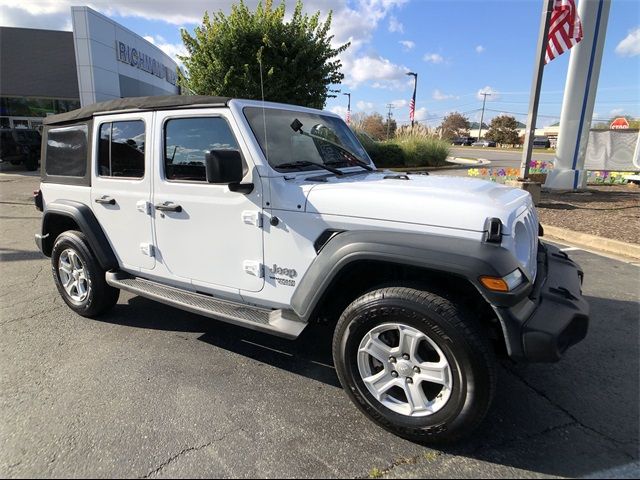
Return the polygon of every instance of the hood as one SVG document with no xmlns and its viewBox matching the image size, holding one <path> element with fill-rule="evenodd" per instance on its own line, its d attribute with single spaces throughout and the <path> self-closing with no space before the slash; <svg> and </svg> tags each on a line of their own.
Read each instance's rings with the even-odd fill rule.
<svg viewBox="0 0 640 480">
<path fill-rule="evenodd" d="M 364 175 L 337 177 L 328 177 L 326 183 L 316 184 L 307 193 L 306 211 L 323 215 L 345 216 L 433 226 L 482 232 L 487 218 L 492 217 L 500 218 L 505 226 L 505 234 L 509 235 L 511 227 L 517 217 L 532 206 L 530 195 L 525 191 L 478 179 L 435 175 L 406 175 L 389 172 L 379 172 Z"/>
</svg>

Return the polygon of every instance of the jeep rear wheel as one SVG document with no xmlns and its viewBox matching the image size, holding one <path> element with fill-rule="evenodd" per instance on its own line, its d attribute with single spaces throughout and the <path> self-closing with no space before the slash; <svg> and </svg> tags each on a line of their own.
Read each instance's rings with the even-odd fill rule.
<svg viewBox="0 0 640 480">
<path fill-rule="evenodd" d="M 472 318 L 462 307 L 435 293 L 407 288 L 394 287 L 376 290 L 357 299 L 344 311 L 337 325 L 333 345 L 334 361 L 339 378 L 348 395 L 367 416 L 386 429 L 411 440 L 431 443 L 452 441 L 470 433 L 483 419 L 490 405 L 495 388 L 495 363 L 490 346 L 481 329 L 476 327 Z"/>
<path fill-rule="evenodd" d="M 108 285 L 105 280 L 105 272 L 100 266 L 90 249 L 83 233 L 76 231 L 66 231 L 59 235 L 54 245 L 51 256 L 53 277 L 57 288 L 63 299 L 72 310 L 83 316 L 92 318 L 101 314 L 113 307 L 117 302 L 119 295 L 119 290 Z"/>
</svg>

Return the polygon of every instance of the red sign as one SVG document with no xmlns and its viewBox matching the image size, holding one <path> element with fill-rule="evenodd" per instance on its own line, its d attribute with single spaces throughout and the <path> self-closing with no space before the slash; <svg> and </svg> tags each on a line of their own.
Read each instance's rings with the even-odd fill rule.
<svg viewBox="0 0 640 480">
<path fill-rule="evenodd" d="M 610 129 L 628 129 L 629 127 L 629 123 L 627 119 L 623 117 L 619 117 L 612 121 L 610 125 Z"/>
</svg>

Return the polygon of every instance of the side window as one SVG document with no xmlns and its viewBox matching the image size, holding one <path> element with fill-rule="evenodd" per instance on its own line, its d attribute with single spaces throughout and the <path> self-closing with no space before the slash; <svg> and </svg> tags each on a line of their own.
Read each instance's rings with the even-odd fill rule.
<svg viewBox="0 0 640 480">
<path fill-rule="evenodd" d="M 145 129 L 144 122 L 140 120 L 107 123 L 100 125 L 98 152 L 98 175 L 110 177 L 143 178 L 145 170 Z"/>
<path fill-rule="evenodd" d="M 69 127 L 53 128 L 48 130 L 47 135 L 45 165 L 45 170 L 48 175 L 53 175 L 77 177 L 84 177 L 86 173 L 87 158 L 88 130 L 87 125 L 77 125 Z"/>
<path fill-rule="evenodd" d="M 219 117 L 199 117 L 195 118 L 188 118 L 170 119 L 165 123 L 164 132 L 164 143 L 165 147 L 164 162 L 166 180 L 187 181 L 206 181 L 205 157 L 206 153 L 212 150 L 238 150 L 239 148 L 235 138 L 226 120 Z"/>
</svg>

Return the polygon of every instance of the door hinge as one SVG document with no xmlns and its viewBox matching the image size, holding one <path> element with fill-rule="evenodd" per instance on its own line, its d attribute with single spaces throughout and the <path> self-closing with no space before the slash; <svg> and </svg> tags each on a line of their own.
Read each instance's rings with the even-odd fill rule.
<svg viewBox="0 0 640 480">
<path fill-rule="evenodd" d="M 251 211 L 247 210 L 242 212 L 242 217 L 243 223 L 256 226 L 260 229 L 262 226 L 262 214 L 257 211 Z"/>
<path fill-rule="evenodd" d="M 243 261 L 243 266 L 245 273 L 255 276 L 259 278 L 263 278 L 264 274 L 264 268 L 261 262 L 248 260 Z"/>
<path fill-rule="evenodd" d="M 140 246 L 141 252 L 145 255 L 149 257 L 155 257 L 155 249 L 153 244 L 147 243 L 141 243 Z"/>
<path fill-rule="evenodd" d="M 136 206 L 137 210 L 148 215 L 152 214 L 151 213 L 151 203 L 145 200 L 141 200 L 136 203 Z"/>
</svg>

